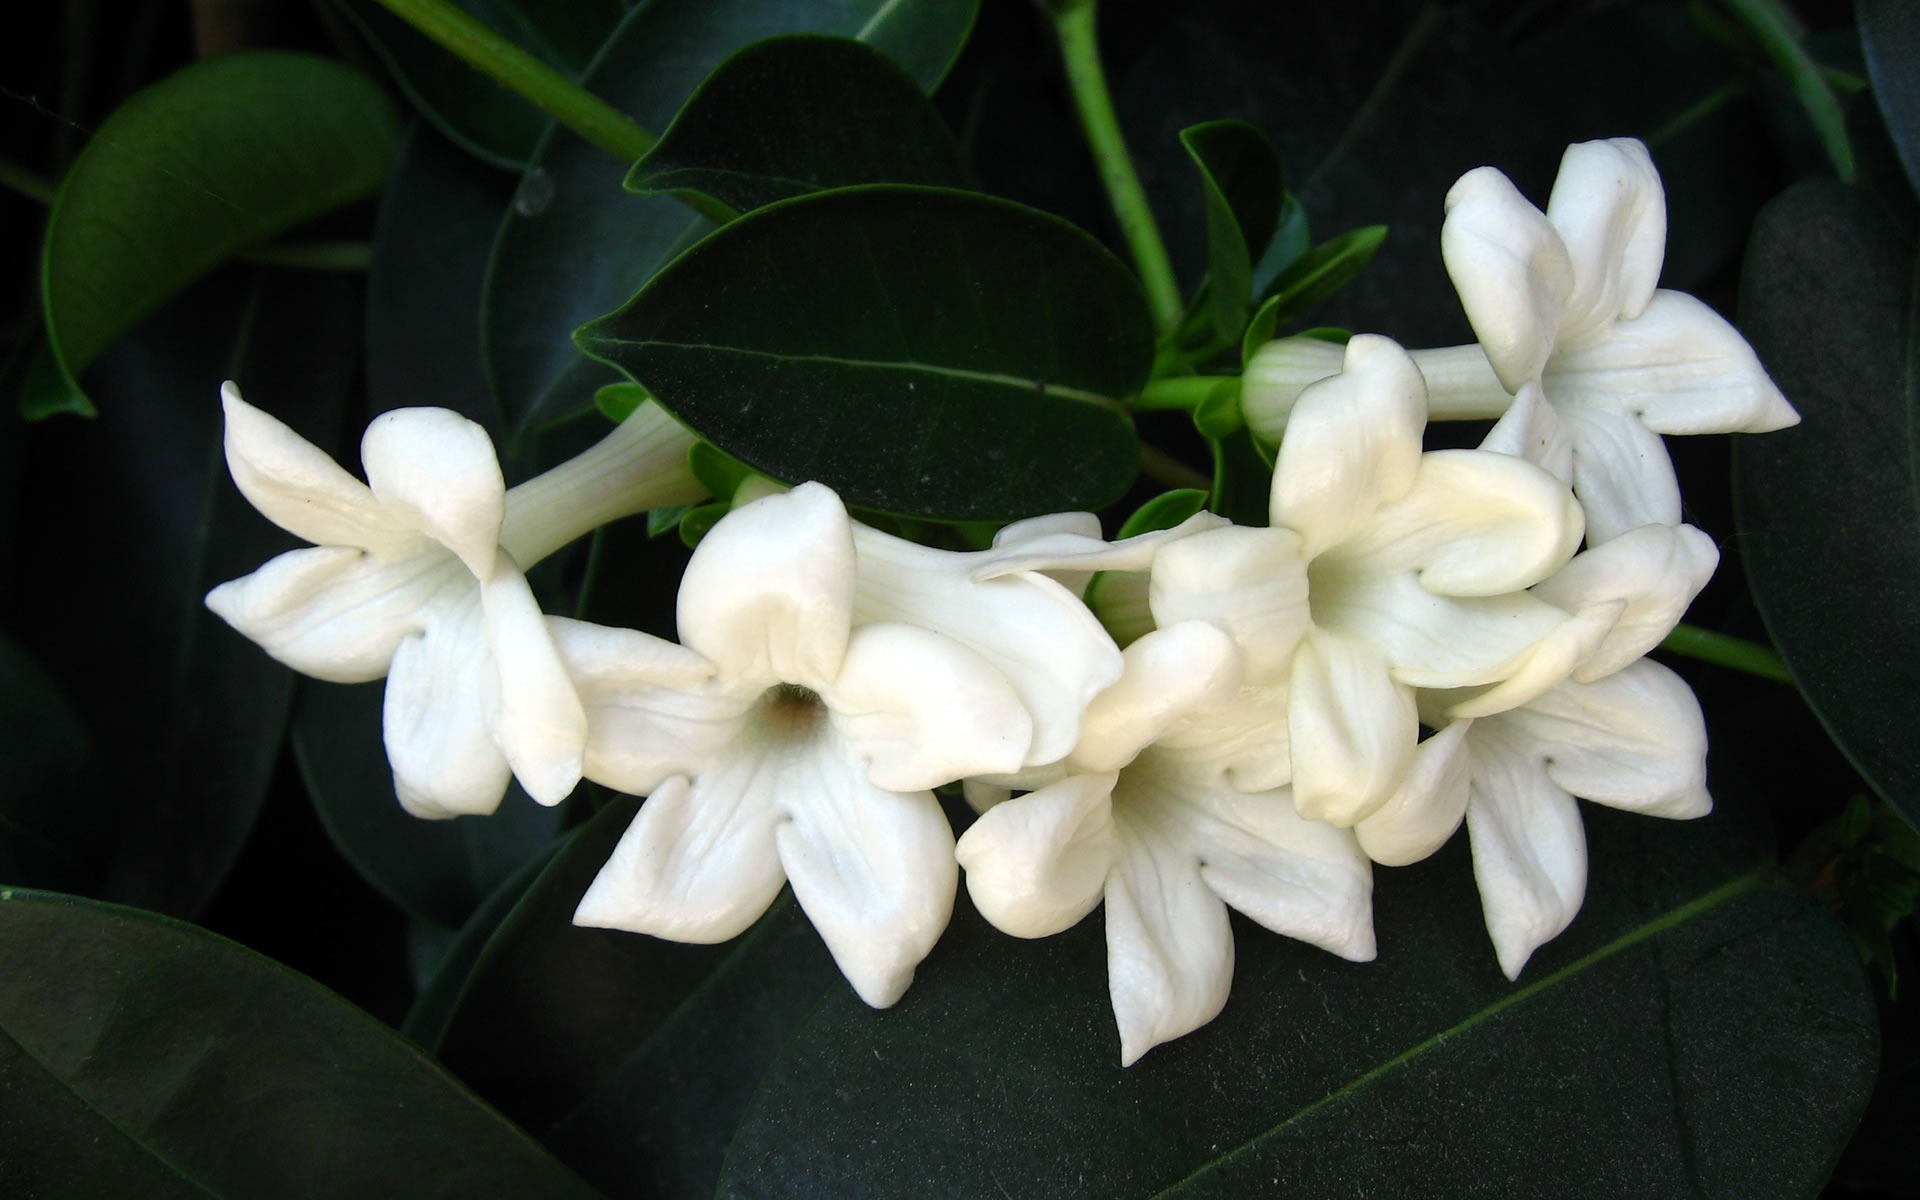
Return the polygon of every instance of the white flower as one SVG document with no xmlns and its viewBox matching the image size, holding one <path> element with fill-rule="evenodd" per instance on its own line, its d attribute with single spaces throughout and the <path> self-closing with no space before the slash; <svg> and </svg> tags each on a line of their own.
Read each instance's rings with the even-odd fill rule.
<svg viewBox="0 0 1920 1200">
<path fill-rule="evenodd" d="M 747 929 L 788 882 L 857 993 L 876 1008 L 895 1003 L 948 921 L 957 880 L 952 832 L 930 789 L 968 775 L 1014 772 L 1027 761 L 1037 725 L 1026 701 L 1057 708 L 1036 659 L 1026 695 L 987 655 L 932 627 L 943 625 L 990 644 L 989 627 L 1071 630 L 1052 581 L 1001 576 L 976 584 L 961 566 L 881 544 L 854 526 L 834 492 L 812 483 L 735 508 L 700 543 L 682 581 L 677 615 L 684 647 L 639 634 L 551 618 L 550 625 L 588 709 L 587 776 L 649 798 L 577 909 L 575 922 L 698 942 L 722 941 Z M 862 573 L 875 561 L 924 566 L 919 595 L 904 596 L 905 576 L 880 590 L 903 619 L 862 620 Z M 1077 693 L 1086 655 L 1067 647 L 1062 689 Z"/>
<path fill-rule="evenodd" d="M 1480 344 L 1415 352 L 1436 417 L 1495 417 L 1528 382 L 1538 382 L 1558 419 L 1549 433 L 1567 446 L 1571 482 L 1586 509 L 1589 541 L 1596 545 L 1638 524 L 1680 522 L 1679 494 L 1660 434 L 1769 431 L 1795 424 L 1799 418 L 1768 378 L 1748 344 L 1729 323 L 1691 296 L 1657 288 L 1666 235 L 1664 195 L 1645 146 L 1629 138 L 1569 146 L 1545 213 L 1530 205 L 1499 170 L 1483 167 L 1467 173 L 1449 191 L 1441 250 Z M 1251 426 L 1271 441 L 1285 428 L 1293 399 L 1306 383 L 1335 369 L 1332 347 L 1303 338 L 1265 346 L 1248 366 L 1242 400 Z"/>
<path fill-rule="evenodd" d="M 310 676 L 340 683 L 387 678 L 383 733 L 399 799 L 415 816 L 443 817 L 494 810 L 511 774 L 542 804 L 563 800 L 578 781 L 587 723 L 521 569 L 605 520 L 702 494 L 681 461 L 692 439 L 650 404 L 591 451 L 508 493 L 490 442 L 481 427 L 445 409 L 403 409 L 376 417 L 363 439 L 364 485 L 282 423 L 246 403 L 230 382 L 223 387 L 227 461 L 236 484 L 261 514 L 315 546 L 276 557 L 251 575 L 218 586 L 205 599 L 211 609 L 277 659 Z"/>
</svg>

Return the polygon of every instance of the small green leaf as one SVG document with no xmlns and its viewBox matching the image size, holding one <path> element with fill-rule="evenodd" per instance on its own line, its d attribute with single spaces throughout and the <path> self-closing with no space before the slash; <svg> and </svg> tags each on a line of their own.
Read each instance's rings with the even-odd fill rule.
<svg viewBox="0 0 1920 1200">
<path fill-rule="evenodd" d="M 1219 383 L 1192 409 L 1191 417 L 1197 430 L 1206 438 L 1215 439 L 1227 437 L 1245 427 L 1245 420 L 1241 409 L 1239 380 L 1226 378 Z"/>
<path fill-rule="evenodd" d="M 624 185 L 631 192 L 705 195 L 743 212 L 789 197 L 840 186 L 885 182 L 968 188 L 971 181 L 964 157 L 937 111 L 908 75 L 883 54 L 856 40 L 815 35 L 793 35 L 760 41 L 731 57 L 702 83 L 652 149 L 635 164 Z"/>
<path fill-rule="evenodd" d="M 648 538 L 657 538 L 678 530 L 693 506 L 684 504 L 670 507 L 650 510 L 646 515 Z"/>
<path fill-rule="evenodd" d="M 938 520 L 1009 520 L 1037 513 L 1102 508 L 1122 495 L 1137 471 L 1135 434 L 1122 403 L 1143 385 L 1152 356 L 1152 330 L 1139 287 L 1125 267 L 1079 230 L 1036 210 L 967 192 L 877 185 L 820 193 L 774 204 L 729 224 L 670 265 L 624 307 L 580 329 L 582 349 L 629 372 L 689 427 L 756 470 L 789 483 L 817 479 L 838 490 L 849 505 Z"/>
<path fill-rule="evenodd" d="M 1276 277 L 1311 248 L 1309 223 L 1305 209 L 1291 191 L 1283 191 L 1276 231 L 1254 268 L 1253 277 L 1254 296 L 1266 295 Z"/>
<path fill-rule="evenodd" d="M 154 914 L 48 893 L 0 890 L 0 1127 L 0 1179 L 12 1195 L 307 1195 L 482 1194 L 585 1197 L 593 1194 L 578 1178 L 384 1026 L 313 982 L 226 939 Z"/>
<path fill-rule="evenodd" d="M 695 477 L 723 505 L 729 506 L 740 485 L 756 474 L 751 468 L 708 442 L 699 441 L 688 451 L 688 465 Z"/>
<path fill-rule="evenodd" d="M 1118 535 L 1121 540 L 1142 534 L 1173 528 L 1202 510 L 1209 493 L 1200 489 L 1177 489 L 1160 494 L 1142 505 L 1123 523 Z"/>
<path fill-rule="evenodd" d="M 79 374 L 138 319 L 228 256 L 379 188 L 394 154 L 398 133 L 392 106 L 374 82 L 336 61 L 282 52 L 246 51 L 201 61 L 134 95 L 107 118 L 67 174 L 49 217 L 42 258 L 42 309 L 55 366 L 74 391 Z"/>
<path fill-rule="evenodd" d="M 622 423 L 650 398 L 645 388 L 637 384 L 626 382 L 606 385 L 597 389 L 594 395 L 594 404 L 604 418 L 615 424 Z"/>
<path fill-rule="evenodd" d="M 1228 343 L 1241 332 L 1253 297 L 1254 267 L 1272 240 L 1281 210 L 1284 187 L 1278 154 L 1258 130 L 1242 121 L 1219 120 L 1181 130 L 1180 140 L 1200 172 L 1205 192 L 1209 253 L 1209 309 L 1215 336 Z"/>
<path fill-rule="evenodd" d="M 679 525 L 679 535 L 683 544 L 689 549 L 696 548 L 713 526 L 731 510 L 731 503 L 717 502 L 690 507 L 684 514 Z"/>
<path fill-rule="evenodd" d="M 1266 298 L 1247 326 L 1242 343 L 1243 358 L 1273 336 L 1280 323 L 1304 313 L 1345 287 L 1367 266 L 1387 236 L 1387 226 L 1370 226 L 1356 229 L 1316 246 L 1280 273 L 1270 285 Z"/>
</svg>

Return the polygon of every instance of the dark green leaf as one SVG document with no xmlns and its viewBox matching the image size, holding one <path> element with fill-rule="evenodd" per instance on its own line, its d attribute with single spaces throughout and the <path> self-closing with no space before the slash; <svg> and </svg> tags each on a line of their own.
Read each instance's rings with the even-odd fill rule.
<svg viewBox="0 0 1920 1200">
<path fill-rule="evenodd" d="M 40 664 L 11 638 L 0 634 L 0 880 L 27 886 L 89 891 L 98 886 L 112 843 L 101 834 L 114 826 L 117 814 L 112 794 L 101 785 L 98 757 L 78 714 Z"/>
<path fill-rule="evenodd" d="M 391 107 L 375 83 L 337 62 L 298 54 L 249 50 L 202 61 L 133 96 L 105 121 L 66 175 L 49 219 L 42 262 L 43 313 L 55 364 L 69 383 L 137 320 L 229 255 L 378 188 L 394 154 L 398 132 Z"/>
<path fill-rule="evenodd" d="M 1276 230 L 1264 253 L 1258 259 L 1253 271 L 1253 295 L 1264 295 L 1281 272 L 1307 252 L 1311 246 L 1309 223 L 1305 209 L 1290 191 L 1283 191 Z"/>
<path fill-rule="evenodd" d="M 966 187 L 971 183 L 964 158 L 939 114 L 908 75 L 883 54 L 856 40 L 815 35 L 794 35 L 758 42 L 730 58 L 702 83 L 654 147 L 635 164 L 624 185 L 636 194 L 702 194 L 742 212 L 790 197 L 841 186 L 884 182 Z"/>
<path fill-rule="evenodd" d="M 382 741 L 382 682 L 345 686 L 305 680 L 292 718 L 292 745 L 304 781 L 324 828 L 342 855 L 374 889 L 404 910 L 447 928 L 460 928 L 484 899 L 558 836 L 564 817 L 562 809 L 539 806 L 513 783 L 495 814 L 430 821 L 411 816 L 399 805 Z"/>
<path fill-rule="evenodd" d="M 1338 236 L 1309 250 L 1275 277 L 1261 306 L 1247 326 L 1242 343 L 1243 359 L 1251 356 L 1254 349 L 1273 337 L 1280 323 L 1312 309 L 1350 283 L 1370 263 L 1389 232 L 1385 226 L 1367 226 Z"/>
<path fill-rule="evenodd" d="M 1123 265 L 1081 232 L 1038 211 L 971 193 L 881 185 L 838 190 L 782 202 L 734 221 L 664 270 L 625 307 L 580 329 L 580 346 L 631 373 L 675 415 L 726 452 L 775 479 L 825 481 L 854 506 L 943 520 L 1005 520 L 1038 513 L 1102 507 L 1122 495 L 1137 469 L 1134 431 L 1121 403 L 1145 382 L 1153 337 L 1140 291 Z"/>
<path fill-rule="evenodd" d="M 1271 145 L 1257 129 L 1239 120 L 1213 121 L 1181 130 L 1180 140 L 1200 172 L 1204 188 L 1209 250 L 1209 305 L 1215 336 L 1229 343 L 1241 333 L 1253 296 L 1254 266 L 1268 248 L 1277 227 L 1284 191 L 1280 162 Z"/>
<path fill-rule="evenodd" d="M 469 154 L 500 167 L 515 168 L 525 165 L 551 121 L 537 107 L 455 56 L 371 0 L 342 0 L 340 7 L 358 27 L 414 106 L 447 137 Z M 524 4 L 509 0 L 456 0 L 457 6 L 512 43 L 571 77 L 577 78 L 627 11 L 621 0 L 539 0 Z"/>
<path fill-rule="evenodd" d="M 556 130 L 538 148 L 520 194 L 498 232 L 483 297 L 482 334 L 490 379 L 513 429 L 521 432 L 555 423 L 588 408 L 594 389 L 618 376 L 581 356 L 569 338 L 576 326 L 625 302 L 665 263 L 711 228 L 670 197 L 635 197 L 619 187 L 627 165 L 565 131 Z M 587 88 L 649 128 L 663 129 L 704 77 L 733 53 L 762 38 L 793 32 L 853 36 L 887 55 L 928 92 L 940 81 L 971 29 L 978 0 L 653 0 L 632 10 L 583 81 Z"/>
<path fill-rule="evenodd" d="M 467 1194 L 588 1196 L 591 1190 L 393 1033 L 320 986 L 225 939 L 155 915 L 47 893 L 0 890 L 0 1188 L 12 1195 L 315 1195 Z"/>
<path fill-rule="evenodd" d="M 731 1143 L 718 1196 L 762 1195 L 803 1179 L 811 1192 L 846 1197 L 916 1194 L 1042 1196 L 1219 1196 L 1812 1195 L 1864 1106 L 1877 1055 L 1873 1006 L 1843 932 L 1803 896 L 1760 882 L 1754 839 L 1720 816 L 1686 826 L 1588 808 L 1594 872 L 1586 907 L 1573 929 L 1539 953 L 1518 986 L 1502 979 L 1487 947 L 1462 839 L 1419 866 L 1381 873 L 1375 885 L 1379 961 L 1351 965 L 1236 920 L 1235 984 L 1225 1012 L 1213 1023 L 1121 1070 L 1107 997 L 1103 924 L 1096 916 L 1058 937 L 1026 943 L 993 932 L 965 906 L 899 1006 L 877 1013 L 831 991 L 774 1065 Z"/>
<path fill-rule="evenodd" d="M 1856 0 L 1855 8 L 1861 43 L 1871 80 L 1874 97 L 1887 126 L 1911 186 L 1920 192 L 1920 68 L 1920 16 L 1920 9 L 1907 0 Z"/>
<path fill-rule="evenodd" d="M 668 508 L 650 510 L 647 514 L 647 527 L 649 537 L 659 537 L 671 532 L 678 530 L 693 506 L 689 505 L 679 505 Z"/>
<path fill-rule="evenodd" d="M 1829 182 L 1808 182 L 1788 191 L 1761 213 L 1749 251 L 1741 307 L 1742 325 L 1775 380 L 1803 417 L 1797 428 L 1736 441 L 1739 532 L 1753 594 L 1775 644 L 1834 740 L 1872 787 L 1911 822 L 1920 819 L 1920 623 L 1920 525 L 1914 502 L 1920 491 L 1915 435 L 1920 413 L 1920 311 L 1914 306 L 1916 240 L 1872 196 Z"/>
<path fill-rule="evenodd" d="M 1196 514 L 1204 508 L 1208 493 L 1204 490 L 1188 488 L 1170 491 L 1157 496 L 1140 506 L 1123 524 L 1117 536 L 1121 539 L 1172 528 Z"/>
</svg>

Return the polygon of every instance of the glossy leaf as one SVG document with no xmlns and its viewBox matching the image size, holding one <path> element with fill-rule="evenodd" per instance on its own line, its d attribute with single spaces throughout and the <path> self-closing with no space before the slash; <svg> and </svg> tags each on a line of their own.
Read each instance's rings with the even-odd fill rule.
<svg viewBox="0 0 1920 1200">
<path fill-rule="evenodd" d="M 343 0 L 340 6 L 367 39 L 408 99 L 441 133 L 466 152 L 501 168 L 524 167 L 551 120 L 531 103 L 459 59 L 372 0 Z M 578 77 L 627 11 L 621 0 L 456 0 L 458 7 L 513 44 L 566 74 Z"/>
<path fill-rule="evenodd" d="M 1208 297 L 1214 332 L 1219 339 L 1231 342 L 1242 330 L 1253 299 L 1254 267 L 1268 248 L 1277 227 L 1284 191 L 1280 162 L 1270 143 L 1251 124 L 1223 119 L 1181 130 L 1180 140 L 1200 172 L 1205 193 L 1209 264 Z"/>
<path fill-rule="evenodd" d="M 1805 898 L 1762 882 L 1753 838 L 1733 833 L 1725 816 L 1683 826 L 1586 809 L 1595 867 L 1586 907 L 1574 928 L 1540 954 L 1518 986 L 1504 981 L 1486 945 L 1462 839 L 1428 863 L 1380 874 L 1375 886 L 1380 959 L 1354 965 L 1235 920 L 1236 976 L 1226 1011 L 1213 1023 L 1121 1070 L 1107 998 L 1102 921 L 1096 916 L 1058 937 L 1023 943 L 992 931 L 965 906 L 899 1006 L 878 1014 L 831 992 L 774 1065 L 731 1143 L 717 1196 L 760 1195 L 794 1179 L 823 1194 L 852 1197 L 910 1193 L 1147 1196 L 1717 1195 L 1804 1196 L 1816 1190 L 1867 1099 L 1877 1051 L 1872 1001 L 1842 930 Z"/>
<path fill-rule="evenodd" d="M 1003 520 L 1031 514 L 1103 507 L 1122 495 L 1136 471 L 1135 434 L 1121 404 L 1145 383 L 1153 337 L 1143 298 L 1125 267 L 1080 231 L 1037 211 L 970 193 L 883 185 L 839 190 L 783 202 L 733 222 L 669 266 L 626 306 L 579 331 L 581 347 L 631 373 L 668 409 L 714 445 L 774 479 L 825 481 L 850 503 L 886 512 L 945 520 Z"/>
<path fill-rule="evenodd" d="M 1920 193 L 1920 70 L 1920 9 L 1905 0 L 1856 0 L 1855 10 L 1861 44 L 1872 83 L 1873 96 L 1885 122 L 1911 186 Z"/>
<path fill-rule="evenodd" d="M 1343 234 L 1312 248 L 1275 276 L 1260 307 L 1246 327 L 1242 343 L 1243 360 L 1274 335 L 1280 323 L 1308 311 L 1345 287 L 1368 266 L 1389 232 L 1385 226 L 1368 226 Z"/>
<path fill-rule="evenodd" d="M 702 83 L 652 149 L 635 164 L 624 185 L 631 192 L 705 195 L 743 213 L 781 199 L 836 187 L 884 182 L 967 188 L 971 180 L 962 154 L 941 117 L 910 76 L 881 53 L 854 39 L 794 34 L 759 42 L 732 56 Z"/>
<path fill-rule="evenodd" d="M 569 338 L 578 325 L 625 302 L 664 264 L 711 228 L 670 197 L 636 197 L 620 189 L 626 165 L 565 131 L 555 131 L 540 145 L 519 195 L 498 230 L 483 295 L 482 338 L 492 385 L 513 429 L 525 433 L 586 410 L 596 388 L 618 376 L 581 356 Z M 971 29 L 978 0 L 655 0 L 632 10 L 583 81 L 584 86 L 649 128 L 664 129 L 704 78 L 732 54 L 761 39 L 781 34 L 812 33 L 855 37 L 885 54 L 928 92 L 941 80 Z"/>
<path fill-rule="evenodd" d="M 202 598 L 214 585 L 252 571 L 298 542 L 260 517 L 232 485 L 221 451 L 220 381 L 233 377 L 252 400 L 322 444 L 334 441 L 357 366 L 358 281 L 341 275 L 249 270 L 222 273 L 192 289 L 120 341 L 87 376 L 104 409 L 94 423 L 59 422 L 33 427 L 21 483 L 30 495 L 62 497 L 59 519 L 22 527 L 11 578 L 58 581 L 57 586 L 17 587 L 9 597 L 12 627 L 31 630 L 35 655 L 72 703 L 92 738 L 94 762 L 118 803 L 119 823 L 94 832 L 111 859 L 99 895 L 187 917 L 200 914 L 246 842 L 280 756 L 294 676 L 206 609 Z"/>
<path fill-rule="evenodd" d="M 251 50 L 201 61 L 133 96 L 105 121 L 66 175 L 49 218 L 42 259 L 42 307 L 55 367 L 69 384 L 134 322 L 229 255 L 375 190 L 384 178 L 396 144 L 397 128 L 390 104 L 375 83 L 338 62 L 297 54 Z M 90 411 L 77 389 L 71 402 L 74 411 Z"/>
<path fill-rule="evenodd" d="M 1750 583 L 1774 643 L 1834 740 L 1881 796 L 1910 820 L 1920 821 L 1920 649 L 1920 521 L 1913 502 L 1920 489 L 1914 432 L 1920 416 L 1920 317 L 1913 305 L 1916 243 L 1912 229 L 1889 214 L 1912 205 L 1902 194 L 1894 207 L 1834 183 L 1810 182 L 1796 186 L 1765 209 L 1755 229 L 1743 283 L 1741 322 L 1762 360 L 1803 418 L 1797 428 L 1736 442 L 1738 516 Z"/>
<path fill-rule="evenodd" d="M 245 1195 L 449 1193 L 588 1196 L 592 1190 L 390 1031 L 315 983 L 220 937 L 156 915 L 49 893 L 0 891 L 0 1185 L 11 1195 Z"/>
<path fill-rule="evenodd" d="M 303 680 L 291 723 L 292 746 L 303 779 L 322 824 L 338 850 L 369 885 L 399 907 L 448 929 L 459 929 L 488 895 L 558 836 L 564 819 L 563 809 L 538 806 L 514 782 L 495 814 L 430 821 L 411 816 L 400 807 L 382 742 L 382 682 L 348 686 Z"/>
</svg>

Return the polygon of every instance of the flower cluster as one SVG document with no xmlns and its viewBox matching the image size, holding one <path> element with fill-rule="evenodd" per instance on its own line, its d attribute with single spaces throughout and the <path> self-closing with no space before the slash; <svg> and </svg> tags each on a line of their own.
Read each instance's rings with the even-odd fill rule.
<svg viewBox="0 0 1920 1200">
<path fill-rule="evenodd" d="M 1672 818 L 1706 812 L 1704 724 L 1687 686 L 1645 656 L 1673 627 L 1717 564 L 1712 539 L 1683 523 L 1660 433 L 1775 428 L 1795 419 L 1736 332 L 1695 300 L 1655 289 L 1664 238 L 1664 202 L 1643 147 L 1622 140 L 1571 147 L 1545 215 L 1489 168 L 1469 173 L 1450 194 L 1442 247 L 1480 344 L 1411 354 L 1384 337 L 1274 343 L 1249 363 L 1242 399 L 1250 424 L 1278 441 L 1267 526 L 1247 528 L 1204 513 L 1176 527 L 1111 543 L 1090 514 L 1059 514 L 1009 525 L 981 552 L 936 550 L 861 525 L 827 486 L 749 483 L 693 553 L 678 590 L 678 641 L 540 614 L 521 569 L 606 519 L 702 495 L 683 462 L 691 437 L 649 404 L 582 458 L 508 492 L 483 432 L 451 413 L 423 408 L 381 416 L 364 442 L 365 485 L 228 388 L 228 456 L 237 484 L 264 514 L 312 543 L 209 595 L 214 611 L 297 670 L 335 681 L 388 677 L 385 736 L 401 800 L 422 817 L 491 811 L 511 773 L 543 804 L 560 801 L 581 777 L 648 799 L 577 908 L 576 922 L 701 943 L 738 936 L 789 886 L 855 990 L 875 1007 L 896 1002 L 948 922 L 961 876 L 985 919 L 1015 937 L 1047 937 L 1104 905 L 1110 988 L 1124 1063 L 1213 1019 L 1227 1000 L 1234 953 L 1227 911 L 1354 961 L 1373 957 L 1372 866 L 1416 862 L 1467 825 L 1488 931 L 1509 977 L 1575 916 L 1585 884 L 1585 850 L 1575 797 Z M 1424 450 L 1430 414 L 1499 417 L 1480 449 Z M 979 815 L 957 840 L 934 791 L 957 783 Z"/>
</svg>

